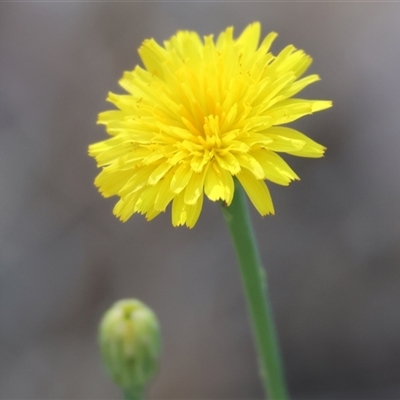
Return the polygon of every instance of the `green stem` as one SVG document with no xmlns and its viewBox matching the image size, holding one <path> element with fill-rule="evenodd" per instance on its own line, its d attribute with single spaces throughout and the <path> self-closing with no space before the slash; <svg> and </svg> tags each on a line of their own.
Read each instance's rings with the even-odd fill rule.
<svg viewBox="0 0 400 400">
<path fill-rule="evenodd" d="M 248 305 L 258 354 L 260 373 L 266 394 L 270 400 L 283 400 L 288 398 L 279 347 L 270 303 L 268 299 L 265 281 L 265 276 L 251 223 L 243 188 L 239 183 L 235 181 L 235 192 L 233 200 L 229 207 L 223 207 L 223 213 L 229 228 L 239 262 L 240 270 Z"/>
<path fill-rule="evenodd" d="M 136 387 L 127 389 L 129 388 L 123 390 L 124 400 L 144 400 L 144 392 L 143 387 Z"/>
</svg>

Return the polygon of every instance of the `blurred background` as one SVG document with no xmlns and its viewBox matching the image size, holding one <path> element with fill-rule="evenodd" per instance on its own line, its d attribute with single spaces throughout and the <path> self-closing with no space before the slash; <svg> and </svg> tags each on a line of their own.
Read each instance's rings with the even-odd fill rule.
<svg viewBox="0 0 400 400">
<path fill-rule="evenodd" d="M 87 154 L 87 144 L 106 138 L 103 126 L 96 126 L 97 113 L 112 107 L 104 101 L 108 91 L 121 92 L 116 81 L 139 62 L 137 50 L 144 38 L 167 39 L 179 29 L 197 30 L 201 35 L 216 33 L 234 24 L 236 34 L 256 19 L 262 23 L 264 36 L 273 29 L 280 34 L 272 49 L 274 54 L 291 42 L 314 57 L 310 72 L 320 74 L 322 80 L 301 93 L 305 98 L 332 99 L 335 107 L 291 124 L 329 148 L 323 160 L 286 158 L 303 180 L 287 188 L 270 185 L 276 209 L 275 217 L 253 215 L 267 273 L 292 399 L 400 399 L 400 156 L 399 3 L 329 2 L 147 2 L 12 2 L 0 4 L 0 253 L 1 260 L 0 321 L 0 397 L 10 399 L 120 399 L 120 392 L 106 376 L 97 350 L 97 325 L 103 313 L 115 300 L 135 296 L 151 306 L 160 318 L 163 334 L 163 354 L 160 372 L 149 392 L 149 399 L 259 399 L 262 395 L 244 299 L 230 239 L 218 205 L 207 201 L 195 230 L 170 226 L 170 210 L 150 223 L 137 215 L 123 225 L 111 213 L 116 199 L 103 199 L 92 184 L 98 170 Z"/>
</svg>

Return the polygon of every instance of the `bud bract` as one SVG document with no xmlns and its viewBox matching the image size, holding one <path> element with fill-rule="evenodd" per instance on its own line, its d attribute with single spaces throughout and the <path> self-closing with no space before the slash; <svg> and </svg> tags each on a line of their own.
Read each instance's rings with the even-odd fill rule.
<svg viewBox="0 0 400 400">
<path fill-rule="evenodd" d="M 100 345 L 103 361 L 113 381 L 125 390 L 139 388 L 143 388 L 156 372 L 158 367 L 158 359 L 160 351 L 160 331 L 157 319 L 153 311 L 140 301 L 133 299 L 127 299 L 116 302 L 105 314 L 100 325 L 99 338 Z"/>
</svg>

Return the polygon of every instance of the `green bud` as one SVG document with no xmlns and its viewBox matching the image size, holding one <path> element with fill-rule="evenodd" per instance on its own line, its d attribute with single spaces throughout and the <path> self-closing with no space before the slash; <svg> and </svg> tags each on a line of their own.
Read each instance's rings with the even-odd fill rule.
<svg viewBox="0 0 400 400">
<path fill-rule="evenodd" d="M 160 351 L 160 334 L 159 325 L 155 314 L 146 305 L 139 301 L 134 299 L 125 299 L 117 302 L 106 312 L 100 325 L 99 338 L 100 345 L 103 361 L 112 380 L 126 391 L 138 390 L 142 390 L 146 384 L 153 376 L 156 372 L 158 368 L 158 358 Z"/>
</svg>

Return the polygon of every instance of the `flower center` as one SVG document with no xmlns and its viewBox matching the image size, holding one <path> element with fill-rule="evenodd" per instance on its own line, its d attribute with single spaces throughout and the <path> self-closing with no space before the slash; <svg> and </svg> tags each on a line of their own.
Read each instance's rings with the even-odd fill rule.
<svg viewBox="0 0 400 400">
<path fill-rule="evenodd" d="M 204 123 L 203 127 L 204 137 L 200 138 L 202 144 L 207 151 L 213 152 L 221 148 L 222 144 L 220 136 L 221 135 L 220 130 L 219 121 L 219 117 L 214 115 L 209 116 L 204 118 Z"/>
</svg>

